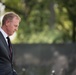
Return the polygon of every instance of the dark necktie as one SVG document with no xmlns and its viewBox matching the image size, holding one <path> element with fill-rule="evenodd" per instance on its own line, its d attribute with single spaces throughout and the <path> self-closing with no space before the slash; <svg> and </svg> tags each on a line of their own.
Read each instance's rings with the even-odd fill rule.
<svg viewBox="0 0 76 75">
<path fill-rule="evenodd" d="M 12 56 L 12 49 L 11 42 L 9 37 L 7 37 L 8 44 L 9 50 L 9 55 L 11 59 Z"/>
</svg>

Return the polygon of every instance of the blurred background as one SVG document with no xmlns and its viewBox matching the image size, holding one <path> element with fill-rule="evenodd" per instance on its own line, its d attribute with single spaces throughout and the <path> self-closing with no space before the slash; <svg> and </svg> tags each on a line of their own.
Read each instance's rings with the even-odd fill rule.
<svg viewBox="0 0 76 75">
<path fill-rule="evenodd" d="M 13 44 L 14 52 L 14 66 L 18 73 L 18 75 L 76 75 L 76 0 L 40 0 L 4 0 L 0 0 L 0 27 L 1 25 L 1 20 L 4 13 L 9 11 L 13 11 L 19 15 L 20 15 L 21 19 L 22 19 L 19 26 L 19 30 L 12 36 L 11 35 L 11 40 Z"/>
</svg>

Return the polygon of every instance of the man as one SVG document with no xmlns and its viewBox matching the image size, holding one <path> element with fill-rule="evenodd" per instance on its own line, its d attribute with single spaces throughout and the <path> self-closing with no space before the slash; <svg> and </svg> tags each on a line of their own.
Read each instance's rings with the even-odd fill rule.
<svg viewBox="0 0 76 75">
<path fill-rule="evenodd" d="M 14 32 L 18 30 L 19 24 L 21 20 L 21 19 L 16 13 L 12 12 L 7 12 L 3 17 L 2 21 L 2 25 L 0 29 L 0 75 L 17 75 L 16 71 L 13 69 L 12 58 L 12 50 L 11 43 L 9 43 L 10 38 L 9 40 L 7 37 L 11 36 Z"/>
</svg>

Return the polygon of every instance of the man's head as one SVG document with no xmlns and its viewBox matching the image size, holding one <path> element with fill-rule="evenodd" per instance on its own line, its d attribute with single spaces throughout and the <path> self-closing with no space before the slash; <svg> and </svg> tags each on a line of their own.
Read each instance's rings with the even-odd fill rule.
<svg viewBox="0 0 76 75">
<path fill-rule="evenodd" d="M 9 35 L 7 36 L 11 36 L 14 32 L 18 30 L 19 22 L 20 24 L 21 19 L 16 13 L 12 12 L 8 12 L 3 16 L 2 23 L 2 29 Z"/>
</svg>

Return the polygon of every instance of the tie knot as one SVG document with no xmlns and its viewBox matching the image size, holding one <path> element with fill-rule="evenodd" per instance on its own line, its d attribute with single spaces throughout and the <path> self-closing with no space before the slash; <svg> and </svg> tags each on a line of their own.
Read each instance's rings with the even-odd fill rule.
<svg viewBox="0 0 76 75">
<path fill-rule="evenodd" d="M 9 35 L 8 37 L 5 38 L 9 39 Z"/>
<path fill-rule="evenodd" d="M 7 37 L 6 36 L 7 40 L 11 40 L 9 39 L 11 38 Z"/>
<path fill-rule="evenodd" d="M 6 37 L 8 42 L 9 45 L 10 43 L 10 38 L 8 37 Z"/>
</svg>

